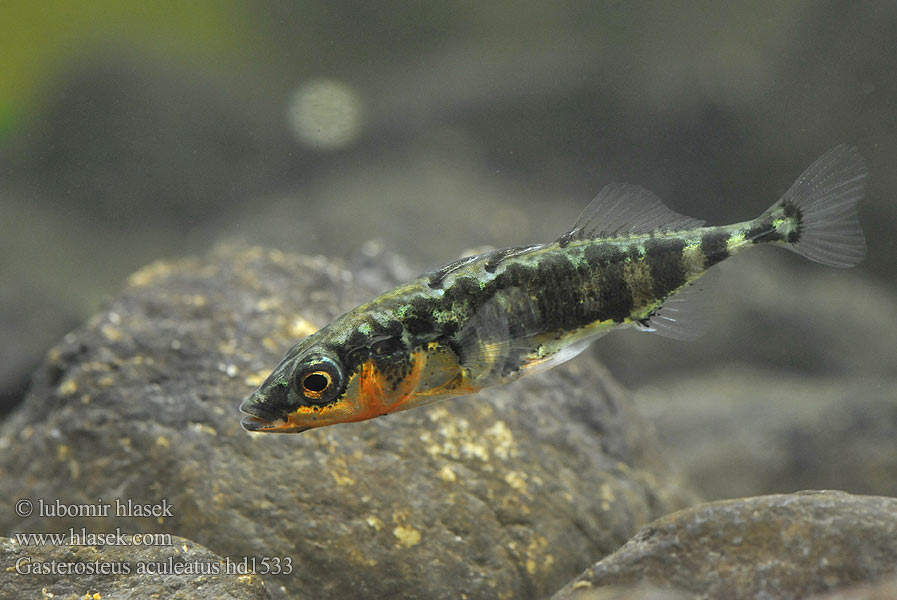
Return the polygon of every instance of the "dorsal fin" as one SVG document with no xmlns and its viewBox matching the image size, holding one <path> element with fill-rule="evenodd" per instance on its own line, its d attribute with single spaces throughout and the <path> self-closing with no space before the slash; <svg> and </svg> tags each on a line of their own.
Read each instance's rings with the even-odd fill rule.
<svg viewBox="0 0 897 600">
<path fill-rule="evenodd" d="M 605 186 L 586 208 L 571 229 L 557 239 L 563 247 L 572 240 L 592 239 L 602 237 L 618 237 L 644 234 L 660 231 L 679 231 L 703 226 L 704 221 L 682 215 L 665 206 L 659 198 L 651 192 L 638 186 L 627 184 L 614 183 Z"/>
</svg>

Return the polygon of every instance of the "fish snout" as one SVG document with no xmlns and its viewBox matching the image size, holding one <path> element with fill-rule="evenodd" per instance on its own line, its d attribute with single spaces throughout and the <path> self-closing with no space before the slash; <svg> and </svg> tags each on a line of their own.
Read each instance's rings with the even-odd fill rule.
<svg viewBox="0 0 897 600">
<path fill-rule="evenodd" d="M 242 401 L 238 409 L 247 416 L 241 418 L 241 426 L 248 432 L 284 432 L 297 433 L 305 431 L 308 427 L 298 427 L 290 423 L 284 410 L 276 408 L 259 396 L 257 391 Z"/>
<path fill-rule="evenodd" d="M 247 416 L 241 420 L 241 424 L 244 429 L 248 431 L 262 431 L 275 425 L 275 422 L 281 417 L 276 410 L 258 397 L 256 392 L 242 401 L 238 409 Z"/>
</svg>

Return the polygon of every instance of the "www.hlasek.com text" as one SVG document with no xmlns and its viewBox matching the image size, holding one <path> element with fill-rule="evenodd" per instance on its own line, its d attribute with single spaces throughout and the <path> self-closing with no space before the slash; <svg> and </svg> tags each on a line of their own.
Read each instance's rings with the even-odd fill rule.
<svg viewBox="0 0 897 600">
<path fill-rule="evenodd" d="M 41 546 L 46 545 L 61 546 L 65 545 L 74 546 L 172 546 L 172 535 L 168 533 L 123 533 L 119 527 L 110 532 L 91 532 L 82 527 L 79 529 L 71 528 L 65 533 L 16 533 L 12 535 L 20 546 Z"/>
</svg>

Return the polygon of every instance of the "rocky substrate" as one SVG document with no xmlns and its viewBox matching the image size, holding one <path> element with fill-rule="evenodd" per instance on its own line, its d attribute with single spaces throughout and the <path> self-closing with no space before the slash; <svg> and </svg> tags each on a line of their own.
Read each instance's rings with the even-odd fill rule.
<svg viewBox="0 0 897 600">
<path fill-rule="evenodd" d="M 544 598 L 674 600 L 686 598 L 884 598 L 892 590 L 897 566 L 897 499 L 832 492 L 805 492 L 702 503 L 673 469 L 678 459 L 695 474 L 686 446 L 711 439 L 721 449 L 726 437 L 748 448 L 734 433 L 697 422 L 660 448 L 651 429 L 633 408 L 633 400 L 589 352 L 557 369 L 481 394 L 362 423 L 329 427 L 296 435 L 246 434 L 236 407 L 297 339 L 405 276 L 398 260 L 372 251 L 357 265 L 254 248 L 222 247 L 207 256 L 153 264 L 132 275 L 127 288 L 85 326 L 62 339 L 37 373 L 25 403 L 0 425 L 0 499 L 1 533 L 161 533 L 179 537 L 151 547 L 89 541 L 51 545 L 3 541 L 0 598 L 12 597 L 187 598 Z M 27 563 L 156 562 L 248 565 L 238 573 L 70 574 L 22 573 L 15 566 Z M 889 469 L 888 424 L 873 428 L 878 463 Z M 874 487 L 890 480 L 876 467 L 860 480 Z M 838 454 L 823 441 L 807 446 L 832 459 Z M 838 414 L 836 392 L 822 414 Z M 720 458 L 710 478 L 728 476 Z M 890 414 L 884 391 L 878 415 Z M 870 456 L 859 443 L 851 456 Z M 806 456 L 797 447 L 786 457 Z"/>
<path fill-rule="evenodd" d="M 821 491 L 720 501 L 701 505 L 668 515 L 644 527 L 620 549 L 591 567 L 554 596 L 552 600 L 571 600 L 597 597 L 595 591 L 605 587 L 647 584 L 672 588 L 700 599 L 741 599 L 758 598 L 795 599 L 883 577 L 897 570 L 897 499 Z"/>
<path fill-rule="evenodd" d="M 60 600 L 105 600 L 121 598 L 152 598 L 186 600 L 214 599 L 227 600 L 265 600 L 271 598 L 261 579 L 237 563 L 230 563 L 201 546 L 182 538 L 172 537 L 169 544 L 128 546 L 115 544 L 96 546 L 61 544 L 23 544 L 14 539 L 0 539 L 0 564 L 7 568 L 0 570 L 0 599 L 37 598 Z"/>
<path fill-rule="evenodd" d="M 167 500 L 171 514 L 46 517 L 0 512 L 0 532 L 113 531 L 168 532 L 194 541 L 231 560 L 289 558 L 294 568 L 290 574 L 261 573 L 273 597 L 540 598 L 551 594 L 595 559 L 614 551 L 643 524 L 695 501 L 663 459 L 630 399 L 593 357 L 484 394 L 359 424 L 336 426 L 297 435 L 248 434 L 240 428 L 237 406 L 297 339 L 375 293 L 367 281 L 333 261 L 257 249 L 221 249 L 208 257 L 153 264 L 132 276 L 127 289 L 81 329 L 69 335 L 51 351 L 24 404 L 1 425 L 0 504 L 12 507 L 17 499 L 95 505 L 119 501 L 153 505 Z M 389 269 L 382 269 L 376 284 L 388 283 Z"/>
</svg>

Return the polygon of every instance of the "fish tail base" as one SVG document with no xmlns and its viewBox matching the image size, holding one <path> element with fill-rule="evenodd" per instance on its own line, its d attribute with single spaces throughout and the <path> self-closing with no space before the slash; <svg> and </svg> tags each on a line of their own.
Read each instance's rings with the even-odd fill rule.
<svg viewBox="0 0 897 600">
<path fill-rule="evenodd" d="M 745 238 L 753 243 L 770 242 L 783 246 L 809 259 L 826 265 L 845 268 L 855 266 L 866 256 L 866 242 L 858 220 L 857 203 L 863 198 L 867 171 L 863 159 L 854 148 L 841 145 L 834 148 L 813 163 L 795 182 L 782 198 L 751 224 Z"/>
</svg>

